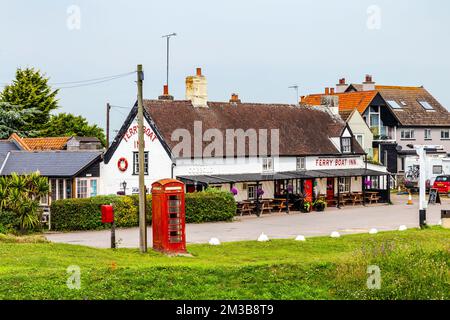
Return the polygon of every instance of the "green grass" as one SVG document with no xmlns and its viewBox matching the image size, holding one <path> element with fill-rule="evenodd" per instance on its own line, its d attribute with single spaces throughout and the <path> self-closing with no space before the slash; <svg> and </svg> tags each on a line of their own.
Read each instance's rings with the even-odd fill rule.
<svg viewBox="0 0 450 320">
<path fill-rule="evenodd" d="M 253 241 L 225 243 L 219 246 L 199 245 L 189 245 L 188 250 L 194 257 L 170 257 L 151 251 L 147 254 L 141 254 L 135 249 L 96 249 L 81 246 L 47 243 L 35 236 L 29 240 L 0 237 L 0 299 L 450 299 L 449 269 L 450 265 L 450 230 L 434 227 L 423 230 L 410 230 L 402 232 L 386 232 L 375 234 L 347 235 L 337 239 L 326 237 L 308 238 L 306 242 L 297 242 L 293 240 L 274 240 L 264 243 Z M 381 271 L 381 290 L 367 289 L 367 265 L 378 265 Z M 69 290 L 66 284 L 69 275 L 66 271 L 71 264 L 81 267 L 81 290 Z"/>
</svg>

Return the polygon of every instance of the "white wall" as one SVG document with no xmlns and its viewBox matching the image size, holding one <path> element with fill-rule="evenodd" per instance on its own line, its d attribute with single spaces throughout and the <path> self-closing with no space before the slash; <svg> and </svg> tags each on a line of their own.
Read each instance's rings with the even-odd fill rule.
<svg viewBox="0 0 450 320">
<path fill-rule="evenodd" d="M 139 186 L 138 175 L 133 175 L 133 152 L 138 150 L 138 136 L 133 129 L 137 124 L 136 118 L 131 125 L 125 136 L 121 141 L 115 152 L 107 165 L 103 161 L 100 166 L 101 185 L 100 189 L 102 194 L 116 194 L 117 191 L 123 191 L 121 185 L 123 181 L 127 181 L 127 187 L 126 194 L 130 194 L 134 191 L 137 191 Z M 160 142 L 145 120 L 144 125 L 147 129 L 144 135 L 145 145 L 145 151 L 149 151 L 149 162 L 148 175 L 145 176 L 145 184 L 149 191 L 153 182 L 163 178 L 171 178 L 171 162 L 170 158 Z M 128 160 L 128 167 L 124 173 L 118 169 L 118 160 L 123 157 Z M 132 133 L 129 132 L 131 127 Z"/>
</svg>

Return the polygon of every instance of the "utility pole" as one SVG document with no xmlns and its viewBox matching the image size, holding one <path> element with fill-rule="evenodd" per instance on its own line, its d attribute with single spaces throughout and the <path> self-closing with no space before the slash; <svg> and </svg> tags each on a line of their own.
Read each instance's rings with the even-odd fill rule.
<svg viewBox="0 0 450 320">
<path fill-rule="evenodd" d="M 426 153 L 425 146 L 421 145 L 416 147 L 416 152 L 419 157 L 419 171 L 420 169 L 419 178 L 419 224 L 422 229 L 426 224 L 426 211 L 427 207 L 426 194 Z"/>
<path fill-rule="evenodd" d="M 110 130 L 110 114 L 111 106 L 108 102 L 106 105 L 106 148 L 109 148 L 109 144 Z"/>
<path fill-rule="evenodd" d="M 141 63 L 137 67 L 137 87 L 138 91 L 137 95 L 138 103 L 138 145 L 138 155 L 139 177 L 139 220 L 140 242 L 140 252 L 143 253 L 147 252 L 147 237 L 146 214 L 145 215 L 146 207 L 146 194 L 144 176 L 144 134 L 143 125 L 144 121 L 143 100 L 143 85 L 144 75 Z"/>
<path fill-rule="evenodd" d="M 168 34 L 161 37 L 164 38 L 166 38 L 166 82 L 167 88 L 169 85 L 169 41 L 172 36 L 176 36 L 178 34 L 174 33 L 170 33 L 172 34 Z"/>
</svg>

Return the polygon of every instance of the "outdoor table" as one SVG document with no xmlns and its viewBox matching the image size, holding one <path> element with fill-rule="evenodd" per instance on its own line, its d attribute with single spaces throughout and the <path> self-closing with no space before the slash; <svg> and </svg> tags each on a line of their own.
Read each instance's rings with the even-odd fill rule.
<svg viewBox="0 0 450 320">
<path fill-rule="evenodd" d="M 252 214 L 253 210 L 254 210 L 255 206 L 252 202 L 244 201 L 243 200 L 240 210 L 241 216 L 245 213 L 247 213 Z"/>
<path fill-rule="evenodd" d="M 351 196 L 353 204 L 353 206 L 357 203 L 361 204 L 363 203 L 362 194 L 363 193 L 352 193 Z"/>
<path fill-rule="evenodd" d="M 366 199 L 364 199 L 370 203 L 368 204 L 372 204 L 372 201 L 376 203 L 380 200 L 379 192 L 375 191 L 366 191 Z"/>
<path fill-rule="evenodd" d="M 263 214 L 265 210 L 266 211 L 269 213 L 271 213 L 273 208 L 272 201 L 274 200 L 270 199 L 262 199 L 261 202 L 261 206 L 260 213 Z"/>
</svg>

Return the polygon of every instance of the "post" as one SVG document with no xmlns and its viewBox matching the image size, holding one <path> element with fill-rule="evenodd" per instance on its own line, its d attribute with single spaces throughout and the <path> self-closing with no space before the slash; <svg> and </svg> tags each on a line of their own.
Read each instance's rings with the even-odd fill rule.
<svg viewBox="0 0 450 320">
<path fill-rule="evenodd" d="M 115 231 L 115 221 L 113 220 L 111 224 L 111 249 L 115 249 L 116 248 Z"/>
<path fill-rule="evenodd" d="M 108 102 L 106 105 L 106 148 L 109 148 L 109 144 L 110 130 L 110 114 L 111 106 Z"/>
<path fill-rule="evenodd" d="M 366 195 L 366 178 L 367 180 L 366 176 L 362 176 L 362 191 L 363 195 L 362 196 L 363 198 L 362 201 L 364 207 L 366 205 L 365 201 Z"/>
<path fill-rule="evenodd" d="M 259 193 L 259 184 L 260 186 L 259 182 L 257 182 L 256 187 L 256 197 L 257 195 L 256 202 L 256 214 L 259 218 L 260 214 L 260 210 Z"/>
<path fill-rule="evenodd" d="M 166 84 L 168 88 L 169 86 L 169 41 L 170 37 L 168 37 L 166 38 L 167 42 L 166 57 L 167 62 L 166 67 Z"/>
<path fill-rule="evenodd" d="M 426 224 L 426 207 L 427 209 L 426 194 L 426 152 L 423 145 L 416 147 L 416 151 L 419 157 L 419 171 L 420 169 L 419 176 L 419 224 L 422 229 Z"/>
<path fill-rule="evenodd" d="M 286 206 L 285 211 L 286 209 L 286 214 L 289 214 L 289 187 L 288 183 L 289 185 L 289 180 L 285 180 L 285 184 L 286 196 Z"/>
<path fill-rule="evenodd" d="M 140 242 L 140 252 L 143 253 L 147 252 L 147 232 L 145 211 L 146 205 L 146 195 L 145 191 L 144 170 L 144 132 L 143 128 L 144 124 L 143 97 L 143 88 L 142 90 L 144 76 L 143 72 L 142 65 L 138 65 L 137 70 L 138 108 L 138 144 L 139 142 L 138 151 L 139 181 L 139 220 Z"/>
<path fill-rule="evenodd" d="M 337 188 L 338 186 L 337 191 L 337 208 L 340 209 L 340 179 L 341 178 L 337 177 Z"/>
<path fill-rule="evenodd" d="M 386 199 L 388 204 L 392 203 L 391 202 L 390 195 L 390 175 L 388 175 L 390 174 L 386 175 L 386 180 L 387 178 L 386 183 L 387 195 L 387 199 Z"/>
</svg>

